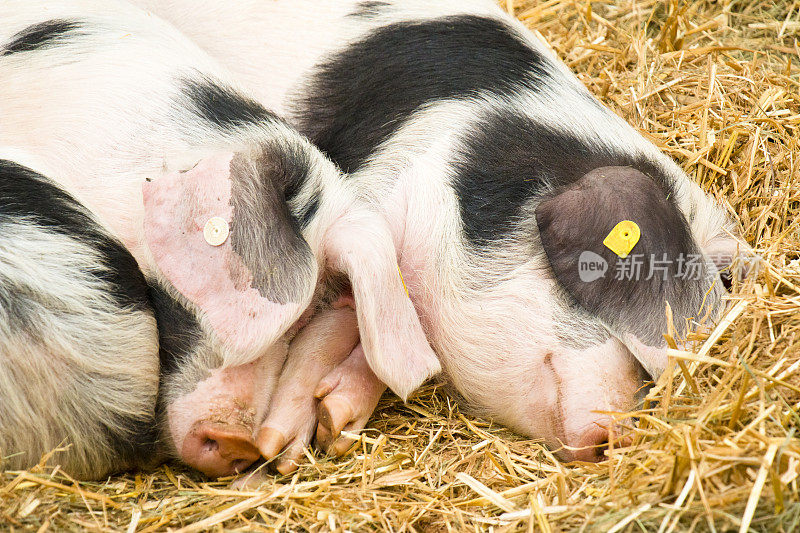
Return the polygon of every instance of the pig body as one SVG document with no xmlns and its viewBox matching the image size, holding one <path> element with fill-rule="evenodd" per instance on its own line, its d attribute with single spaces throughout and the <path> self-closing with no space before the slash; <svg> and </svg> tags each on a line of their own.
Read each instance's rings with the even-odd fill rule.
<svg viewBox="0 0 800 533">
<path fill-rule="evenodd" d="M 237 88 L 227 71 L 168 24 L 125 3 L 88 0 L 25 2 L 4 2 L 0 9 L 0 77 L 5 81 L 0 96 L 0 143 L 34 156 L 58 189 L 68 193 L 132 254 L 150 286 L 150 301 L 159 326 L 160 381 L 159 410 L 165 451 L 210 474 L 221 475 L 240 470 L 259 456 L 257 433 L 265 417 L 273 387 L 286 354 L 286 335 L 325 288 L 328 276 L 346 275 L 353 286 L 362 341 L 384 381 L 412 390 L 409 375 L 416 372 L 418 384 L 440 368 L 399 278 L 391 234 L 380 216 L 366 207 L 333 164 L 285 122 Z M 82 393 L 78 390 L 61 409 L 72 418 L 81 412 Z M 49 436 L 28 452 L 34 454 L 53 443 Z M 108 460 L 93 472 L 104 472 L 115 466 Z M 80 474 L 84 471 L 69 462 L 64 467 Z M 0 426 L 7 438 L 15 428 Z M 186 399 L 202 391 L 197 403 Z M 138 369 L 152 377 L 152 367 Z"/>
<path fill-rule="evenodd" d="M 389 224 L 408 291 L 450 383 L 469 406 L 525 434 L 542 438 L 561 449 L 564 458 L 596 459 L 613 421 L 605 412 L 630 409 L 645 372 L 656 378 L 667 365 L 665 304 L 670 304 L 679 333 L 719 307 L 723 293 L 718 270 L 728 266 L 739 245 L 731 235 L 733 226 L 723 211 L 673 162 L 616 115 L 601 105 L 545 45 L 491 1 L 280 1 L 267 3 L 244 0 L 233 5 L 179 0 L 133 0 L 171 23 L 228 67 L 261 102 L 275 108 L 349 174 L 348 179 Z M 638 272 L 626 273 L 626 262 L 602 244 L 606 236 L 623 220 L 635 221 L 643 234 L 634 251 L 643 257 Z M 605 262 L 606 276 L 584 282 L 578 265 L 584 251 Z M 699 265 L 692 279 L 680 275 L 680 263 L 692 257 Z M 667 265 L 654 277 L 659 261 Z"/>
<path fill-rule="evenodd" d="M 0 160 L 0 221 L 4 238 L 0 248 L 0 268 L 3 281 L 0 293 L 0 449 L 0 466 L 17 469 L 37 464 L 42 455 L 63 446 L 58 458 L 74 476 L 95 478 L 107 475 L 111 470 L 148 466 L 158 461 L 155 405 L 158 391 L 158 337 L 144 279 L 133 257 L 103 225 L 84 207 L 45 176 L 9 160 Z M 0 148 L 1 158 L 11 155 Z"/>
</svg>

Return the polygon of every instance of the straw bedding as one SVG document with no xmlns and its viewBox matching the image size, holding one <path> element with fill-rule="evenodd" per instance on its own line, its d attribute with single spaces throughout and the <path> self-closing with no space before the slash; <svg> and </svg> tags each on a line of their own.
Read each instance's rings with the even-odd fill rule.
<svg viewBox="0 0 800 533">
<path fill-rule="evenodd" d="M 228 479 L 212 482 L 173 463 L 151 473 L 130 473 L 99 483 L 76 483 L 50 465 L 23 472 L 0 472 L 0 529 L 137 531 L 274 530 L 508 531 L 792 531 L 800 528 L 800 442 L 796 435 L 800 420 L 800 191 L 798 137 L 800 122 L 799 58 L 800 1 L 723 0 L 690 2 L 638 1 L 510 0 L 502 5 L 543 36 L 594 93 L 667 152 L 740 220 L 746 236 L 769 265 L 759 278 L 734 286 L 729 312 L 717 327 L 688 348 L 673 351 L 673 363 L 651 392 L 628 448 L 611 447 L 608 460 L 599 464 L 559 464 L 546 448 L 486 422 L 461 415 L 456 405 L 433 385 L 420 392 L 407 404 L 387 395 L 353 453 L 340 460 L 309 454 L 309 462 L 291 477 L 269 477 L 258 489 L 232 490 Z"/>
</svg>

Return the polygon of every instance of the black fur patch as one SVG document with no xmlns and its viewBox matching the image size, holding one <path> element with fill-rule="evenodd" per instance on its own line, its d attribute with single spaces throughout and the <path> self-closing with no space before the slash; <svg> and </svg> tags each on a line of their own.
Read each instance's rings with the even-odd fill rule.
<svg viewBox="0 0 800 533">
<path fill-rule="evenodd" d="M 16 34 L 8 44 L 0 50 L 0 56 L 16 53 L 32 51 L 53 46 L 63 42 L 68 39 L 73 32 L 80 28 L 81 24 L 76 21 L 54 19 L 31 26 Z"/>
<path fill-rule="evenodd" d="M 508 112 L 498 112 L 475 128 L 464 141 L 462 152 L 457 159 L 453 183 L 459 203 L 465 236 L 474 247 L 486 246 L 505 236 L 515 228 L 521 219 L 523 206 L 550 189 L 571 183 L 593 169 L 606 166 L 631 166 L 652 177 L 667 196 L 671 192 L 661 171 L 649 161 L 623 152 L 614 153 L 601 150 L 568 133 L 557 132 L 522 115 Z"/>
<path fill-rule="evenodd" d="M 308 96 L 300 102 L 295 112 L 299 121 L 299 129 L 324 151 L 346 172 L 353 172 L 417 109 L 425 103 L 443 98 L 464 97 L 483 91 L 508 94 L 527 80 L 533 80 L 531 85 L 535 90 L 536 79 L 547 76 L 546 59 L 531 48 L 500 21 L 474 16 L 455 16 L 435 20 L 399 23 L 380 28 L 360 42 L 354 44 L 319 67 L 307 90 Z"/>
<path fill-rule="evenodd" d="M 146 297 L 146 284 L 135 260 L 127 250 L 104 230 L 82 205 L 68 194 L 37 173 L 16 163 L 0 160 L 0 216 L 12 219 L 25 219 L 55 232 L 61 233 L 93 247 L 101 254 L 108 269 L 91 272 L 112 287 L 112 294 L 119 306 L 140 310 L 149 309 Z"/>
<path fill-rule="evenodd" d="M 318 211 L 320 204 L 320 191 L 315 191 L 313 195 L 308 202 L 298 207 L 293 214 L 293 216 L 297 221 L 301 229 L 306 228 Z"/>
<path fill-rule="evenodd" d="M 150 309 L 146 294 L 147 288 L 144 278 L 135 260 L 127 250 L 104 230 L 81 204 L 46 178 L 27 168 L 12 162 L 0 160 L 0 220 L 5 224 L 19 222 L 32 223 L 47 230 L 65 235 L 94 248 L 99 254 L 106 268 L 89 270 L 89 273 L 104 281 L 112 289 L 111 294 L 119 307 L 141 311 L 146 311 Z M 117 464 L 145 466 L 151 463 L 157 438 L 157 430 L 154 418 L 145 420 L 120 417 L 113 425 L 114 429 L 106 428 L 106 435 L 111 446 L 117 455 Z M 9 309 L 9 304 L 20 298 L 11 298 L 3 302 L 7 318 L 24 321 L 19 327 L 25 328 L 26 313 L 31 313 L 20 305 L 14 309 Z M 86 379 L 91 382 L 93 373 L 88 369 Z M 30 290 L 23 288 L 15 288 L 19 297 L 19 290 Z M 37 323 L 32 320 L 27 320 L 29 324 Z"/>
<path fill-rule="evenodd" d="M 560 189 L 537 206 L 536 215 L 541 241 L 555 276 L 562 287 L 589 313 L 600 318 L 613 327 L 617 333 L 633 333 L 643 342 L 655 346 L 663 344 L 662 334 L 666 332 L 665 303 L 670 302 L 679 329 L 685 318 L 697 316 L 704 293 L 710 288 L 712 277 L 693 239 L 686 219 L 674 203 L 666 198 L 662 189 L 648 176 L 631 167 L 607 167 L 595 169 L 571 184 Z M 620 221 L 634 221 L 641 229 L 641 237 L 627 258 L 622 259 L 602 243 Z M 604 275 L 601 267 L 607 265 Z"/>
<path fill-rule="evenodd" d="M 354 12 L 349 15 L 350 17 L 357 18 L 367 18 L 365 19 L 373 18 L 381 14 L 383 10 L 390 6 L 390 2 L 375 0 L 366 0 L 358 3 Z"/>
<path fill-rule="evenodd" d="M 299 222 L 289 211 L 286 199 L 287 191 L 292 195 L 301 187 L 310 169 L 310 164 L 305 153 L 300 150 L 287 150 L 284 145 L 264 146 L 261 156 L 254 160 L 244 155 L 236 155 L 231 163 L 231 201 L 233 208 L 231 231 L 231 245 L 253 276 L 252 282 L 262 295 L 278 303 L 297 302 L 302 300 L 315 283 L 315 264 L 313 255 L 308 245 L 301 235 Z"/>
<path fill-rule="evenodd" d="M 222 129 L 226 129 L 244 126 L 275 118 L 276 117 L 257 102 L 243 95 L 212 80 L 202 77 L 198 80 L 188 78 L 183 80 L 182 89 L 184 94 L 194 106 L 194 111 L 197 115 Z"/>
<path fill-rule="evenodd" d="M 203 333 L 197 318 L 157 283 L 149 283 L 148 294 L 158 326 L 160 367 L 162 375 L 175 373 L 179 368 L 181 360 L 194 352 L 194 348 L 202 341 Z"/>
</svg>

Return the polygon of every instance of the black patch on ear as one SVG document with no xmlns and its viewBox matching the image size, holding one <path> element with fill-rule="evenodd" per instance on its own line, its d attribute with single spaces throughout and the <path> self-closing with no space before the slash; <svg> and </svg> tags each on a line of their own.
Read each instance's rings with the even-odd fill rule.
<svg viewBox="0 0 800 533">
<path fill-rule="evenodd" d="M 34 50 L 52 47 L 65 41 L 77 30 L 81 27 L 80 23 L 76 21 L 54 19 L 30 26 L 13 36 L 10 42 L 0 50 L 0 56 L 9 55 L 15 53 L 34 51 Z"/>
<path fill-rule="evenodd" d="M 454 161 L 455 173 L 452 181 L 459 205 L 465 236 L 474 248 L 486 246 L 508 235 L 518 224 L 523 216 L 522 207 L 554 187 L 562 187 L 574 182 L 593 169 L 606 166 L 630 166 L 651 177 L 665 196 L 671 195 L 671 187 L 662 170 L 650 161 L 630 153 L 609 151 L 567 132 L 556 131 L 523 115 L 502 110 L 496 112 L 475 127 L 463 141 L 461 151 Z"/>
<path fill-rule="evenodd" d="M 319 209 L 321 192 L 317 190 L 313 194 L 310 199 L 303 204 L 296 207 L 292 213 L 292 217 L 298 222 L 300 229 L 305 229 L 317 213 Z M 287 195 L 287 202 L 293 198 Z"/>
<path fill-rule="evenodd" d="M 349 17 L 367 19 L 373 18 L 380 15 L 382 11 L 389 7 L 391 5 L 389 2 L 377 0 L 366 0 L 358 3 L 355 10 L 347 16 Z"/>
<path fill-rule="evenodd" d="M 235 90 L 221 85 L 213 80 L 204 77 L 198 74 L 198 79 L 188 78 L 182 79 L 182 91 L 192 105 L 195 113 L 203 119 L 208 121 L 221 129 L 227 129 L 245 126 L 277 118 L 273 114 L 257 102 L 239 93 Z"/>
<path fill-rule="evenodd" d="M 157 282 L 151 282 L 148 288 L 148 296 L 151 303 L 158 326 L 160 367 L 162 375 L 171 374 L 177 371 L 180 365 L 180 361 L 195 352 L 195 347 L 203 340 L 203 332 L 197 318 Z"/>
<path fill-rule="evenodd" d="M 536 215 L 541 241 L 554 274 L 561 286 L 588 312 L 606 322 L 619 333 L 633 333 L 643 342 L 653 345 L 663 345 L 662 333 L 666 332 L 665 303 L 670 302 L 680 333 L 684 318 L 698 315 L 703 295 L 711 286 L 713 276 L 694 241 L 684 216 L 652 178 L 631 167 L 607 167 L 592 170 L 578 180 L 557 190 L 537 206 Z M 621 259 L 602 243 L 619 221 L 634 221 L 641 229 L 641 237 L 626 259 Z M 608 265 L 605 274 L 594 280 L 588 267 L 591 260 Z M 697 260 L 697 270 L 690 273 L 689 261 Z"/>
<path fill-rule="evenodd" d="M 231 246 L 253 275 L 252 283 L 263 296 L 277 303 L 300 302 L 316 283 L 315 259 L 308 245 L 301 235 L 301 220 L 310 218 L 318 200 L 313 200 L 301 209 L 302 213 L 300 221 L 289 212 L 286 196 L 288 192 L 295 196 L 312 168 L 307 154 L 299 149 L 294 150 L 284 145 L 264 145 L 258 158 L 237 154 L 231 162 L 231 201 L 233 208 L 231 228 Z"/>
<path fill-rule="evenodd" d="M 301 132 L 305 134 L 346 172 L 353 172 L 416 110 L 425 103 L 446 98 L 464 97 L 484 91 L 502 94 L 512 93 L 526 83 L 535 91 L 539 79 L 545 78 L 552 69 L 544 57 L 534 50 L 501 21 L 475 16 L 455 16 L 433 20 L 392 24 L 378 29 L 363 40 L 352 45 L 319 67 L 295 111 Z"/>
</svg>

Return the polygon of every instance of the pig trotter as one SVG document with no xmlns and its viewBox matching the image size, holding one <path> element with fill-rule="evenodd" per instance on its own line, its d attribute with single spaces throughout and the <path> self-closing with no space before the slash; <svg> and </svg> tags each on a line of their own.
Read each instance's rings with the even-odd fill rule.
<svg viewBox="0 0 800 533">
<path fill-rule="evenodd" d="M 345 361 L 338 366 L 319 383 L 314 395 L 321 400 L 317 410 L 318 423 L 316 438 L 317 446 L 332 455 L 339 456 L 344 455 L 353 443 L 352 438 L 340 437 L 341 431 L 357 432 L 365 427 L 386 387 L 375 375 L 369 367 L 360 343 Z"/>
<path fill-rule="evenodd" d="M 336 309 L 328 309 L 320 312 L 302 329 L 291 343 L 286 363 L 283 369 L 267 416 L 256 436 L 256 444 L 261 454 L 277 472 L 286 475 L 296 470 L 304 454 L 304 450 L 311 442 L 317 422 L 317 400 L 314 393 L 320 380 L 349 355 L 359 339 L 355 314 L 349 306 Z"/>
</svg>

